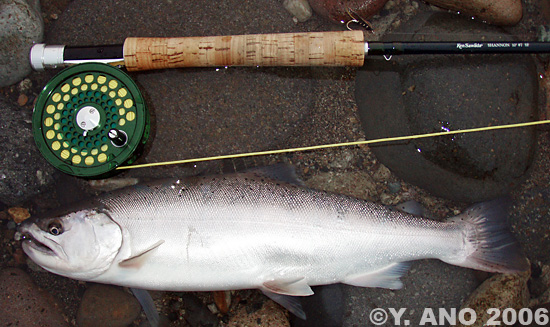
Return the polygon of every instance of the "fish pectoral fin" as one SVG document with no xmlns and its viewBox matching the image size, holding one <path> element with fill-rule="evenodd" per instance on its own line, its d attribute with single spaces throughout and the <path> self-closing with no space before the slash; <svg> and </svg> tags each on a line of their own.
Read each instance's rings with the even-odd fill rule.
<svg viewBox="0 0 550 327">
<path fill-rule="evenodd" d="M 301 319 L 306 320 L 306 315 L 302 307 L 299 299 L 291 296 L 271 292 L 266 289 L 262 288 L 261 291 L 269 298 L 275 302 L 279 304 L 292 313 Z"/>
<path fill-rule="evenodd" d="M 282 280 L 276 280 L 268 281 L 263 283 L 262 290 L 266 290 L 273 293 L 285 295 L 298 296 L 307 296 L 315 294 L 306 281 L 304 277 L 298 279 Z"/>
<path fill-rule="evenodd" d="M 119 266 L 125 268 L 140 268 L 144 263 L 152 252 L 165 242 L 164 240 L 160 240 L 148 248 L 136 255 L 134 255 L 129 258 L 124 260 L 119 263 Z"/>
<path fill-rule="evenodd" d="M 394 263 L 375 271 L 347 276 L 343 281 L 343 283 L 350 285 L 362 287 L 376 287 L 392 289 L 400 289 L 403 285 L 400 279 L 407 271 L 410 266 L 410 262 L 402 262 L 398 263 Z"/>
</svg>

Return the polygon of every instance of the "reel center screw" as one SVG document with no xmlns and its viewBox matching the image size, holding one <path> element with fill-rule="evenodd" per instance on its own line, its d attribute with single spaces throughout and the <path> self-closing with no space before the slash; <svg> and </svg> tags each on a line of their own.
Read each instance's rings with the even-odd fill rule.
<svg viewBox="0 0 550 327">
<path fill-rule="evenodd" d="M 92 130 L 98 126 L 100 121 L 100 116 L 101 118 L 99 111 L 95 107 L 91 106 L 85 106 L 79 110 L 76 116 L 76 122 L 78 126 L 86 132 Z"/>
</svg>

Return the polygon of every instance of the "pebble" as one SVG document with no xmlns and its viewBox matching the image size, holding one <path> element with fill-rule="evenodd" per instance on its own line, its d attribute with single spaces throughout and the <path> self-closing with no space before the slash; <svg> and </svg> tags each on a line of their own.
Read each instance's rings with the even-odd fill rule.
<svg viewBox="0 0 550 327">
<path fill-rule="evenodd" d="M 477 318 L 473 324 L 467 326 L 478 327 L 487 326 L 487 322 L 494 314 L 487 313 L 489 308 L 511 308 L 518 310 L 528 306 L 529 302 L 529 292 L 527 284 L 530 276 L 530 271 L 514 274 L 497 274 L 488 279 L 479 286 L 462 305 L 462 308 L 471 308 L 476 312 Z M 463 327 L 460 323 L 456 326 Z"/>
<path fill-rule="evenodd" d="M 28 209 L 19 207 L 13 207 L 8 209 L 8 213 L 13 220 L 18 224 L 29 218 L 30 216 Z"/>
<path fill-rule="evenodd" d="M 366 19 L 380 11 L 389 0 L 351 0 L 347 1 L 335 0 L 309 0 L 310 5 L 317 14 L 336 23 L 349 22 L 351 18 L 347 11 L 348 10 Z"/>
<path fill-rule="evenodd" d="M 25 78 L 18 84 L 18 88 L 19 92 L 24 93 L 26 93 L 30 91 L 32 87 L 32 82 L 29 78 Z"/>
<path fill-rule="evenodd" d="M 59 327 L 70 326 L 65 319 L 54 297 L 46 291 L 41 290 L 23 270 L 16 268 L 7 268 L 0 271 L 0 314 L 2 326 L 29 326 L 52 327 Z"/>
<path fill-rule="evenodd" d="M 392 182 L 388 183 L 388 189 L 390 192 L 390 193 L 394 194 L 398 193 L 401 189 L 402 186 L 400 182 Z"/>
<path fill-rule="evenodd" d="M 522 7 L 521 0 L 427 0 L 425 1 L 437 6 L 459 12 L 459 13 L 477 18 L 486 22 L 497 25 L 515 25 L 522 19 Z"/>
<path fill-rule="evenodd" d="M 391 174 L 390 170 L 385 166 L 381 164 L 376 171 L 373 176 L 376 182 L 382 182 L 386 181 L 390 178 Z"/>
<path fill-rule="evenodd" d="M 85 291 L 77 313 L 76 322 L 79 327 L 111 326 L 112 327 L 126 327 L 139 317 L 142 308 L 134 296 L 118 287 L 100 284 L 93 284 Z"/>
<path fill-rule="evenodd" d="M 20 94 L 18 98 L 17 102 L 19 106 L 24 106 L 26 103 L 27 105 L 28 99 L 27 95 L 23 94 Z"/>
<path fill-rule="evenodd" d="M 215 304 L 218 310 L 223 314 L 227 314 L 228 311 L 231 304 L 231 292 L 227 291 L 214 291 L 213 294 Z"/>
<path fill-rule="evenodd" d="M 286 10 L 294 16 L 295 22 L 304 22 L 311 18 L 312 14 L 312 10 L 307 0 L 284 0 L 283 5 Z"/>
</svg>

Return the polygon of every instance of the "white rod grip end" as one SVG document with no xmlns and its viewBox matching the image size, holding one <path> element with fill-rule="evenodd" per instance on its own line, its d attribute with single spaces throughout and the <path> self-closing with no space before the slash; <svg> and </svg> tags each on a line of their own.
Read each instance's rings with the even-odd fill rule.
<svg viewBox="0 0 550 327">
<path fill-rule="evenodd" d="M 30 62 L 32 68 L 38 71 L 42 71 L 46 68 L 55 68 L 58 66 L 63 64 L 64 45 L 48 45 L 40 43 L 33 45 L 30 51 Z"/>
</svg>

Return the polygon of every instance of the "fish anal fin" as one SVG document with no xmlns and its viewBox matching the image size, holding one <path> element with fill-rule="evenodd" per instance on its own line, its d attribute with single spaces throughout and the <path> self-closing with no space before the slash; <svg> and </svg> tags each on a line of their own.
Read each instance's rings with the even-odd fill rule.
<svg viewBox="0 0 550 327">
<path fill-rule="evenodd" d="M 298 278 L 300 279 L 280 280 L 275 280 L 267 281 L 263 283 L 262 290 L 266 290 L 273 293 L 285 295 L 298 296 L 308 296 L 314 294 L 314 293 L 310 286 L 306 282 L 305 278 Z"/>
<path fill-rule="evenodd" d="M 143 251 L 135 255 L 133 255 L 129 258 L 124 260 L 119 263 L 119 266 L 125 268 L 132 268 L 136 269 L 141 267 L 145 262 L 152 252 L 165 242 L 164 240 L 159 240 L 159 241 Z"/>
<path fill-rule="evenodd" d="M 410 266 L 410 262 L 400 262 L 391 264 L 375 271 L 371 271 L 367 273 L 351 275 L 347 277 L 343 280 L 343 283 L 350 285 L 362 287 L 376 287 L 392 289 L 400 289 L 403 285 L 400 279 L 407 271 Z"/>
<path fill-rule="evenodd" d="M 306 320 L 306 315 L 304 311 L 298 298 L 287 295 L 280 294 L 271 292 L 266 289 L 262 288 L 262 293 L 275 302 L 282 306 L 290 312 L 296 316 L 301 319 Z"/>
</svg>

